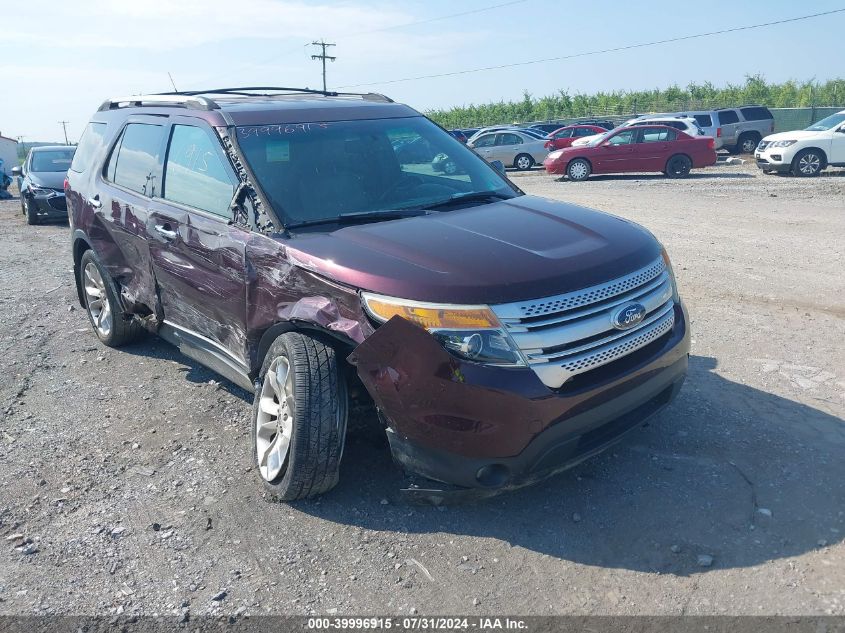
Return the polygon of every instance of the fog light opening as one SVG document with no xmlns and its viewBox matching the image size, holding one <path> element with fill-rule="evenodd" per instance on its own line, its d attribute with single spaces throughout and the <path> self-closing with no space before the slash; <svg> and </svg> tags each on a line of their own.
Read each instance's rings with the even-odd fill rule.
<svg viewBox="0 0 845 633">
<path fill-rule="evenodd" d="M 479 483 L 485 487 L 496 488 L 504 486 L 509 479 L 510 473 L 507 466 L 500 464 L 489 464 L 477 470 L 476 478 Z"/>
</svg>

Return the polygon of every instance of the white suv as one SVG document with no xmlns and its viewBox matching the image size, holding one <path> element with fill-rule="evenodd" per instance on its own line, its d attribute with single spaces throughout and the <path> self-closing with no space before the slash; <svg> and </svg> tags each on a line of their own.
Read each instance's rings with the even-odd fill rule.
<svg viewBox="0 0 845 633">
<path fill-rule="evenodd" d="M 765 173 L 780 172 L 790 172 L 796 176 L 808 177 L 817 175 L 828 166 L 838 166 L 845 167 L 845 109 L 812 125 L 804 130 L 778 133 L 767 136 L 761 140 L 755 152 L 758 167 Z"/>
</svg>

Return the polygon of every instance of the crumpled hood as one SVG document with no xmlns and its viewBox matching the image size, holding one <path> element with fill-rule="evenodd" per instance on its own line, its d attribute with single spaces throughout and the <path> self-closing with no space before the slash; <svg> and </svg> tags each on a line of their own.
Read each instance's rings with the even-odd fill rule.
<svg viewBox="0 0 845 633">
<path fill-rule="evenodd" d="M 28 175 L 29 179 L 34 185 L 59 190 L 63 190 L 64 180 L 66 176 L 66 172 L 30 172 Z"/>
<path fill-rule="evenodd" d="M 479 304 L 507 302 L 559 294 L 604 282 L 642 268 L 660 256 L 660 245 L 646 229 L 615 216 L 569 204 L 528 196 L 474 207 L 416 217 L 341 228 L 331 233 L 300 234 L 284 241 L 290 262 L 357 288 L 408 299 L 447 303 Z"/>
<path fill-rule="evenodd" d="M 801 130 L 796 131 L 780 132 L 766 136 L 763 140 L 767 142 L 771 142 L 785 140 L 799 140 L 817 137 L 820 135 L 825 134 L 825 132 Z"/>
</svg>

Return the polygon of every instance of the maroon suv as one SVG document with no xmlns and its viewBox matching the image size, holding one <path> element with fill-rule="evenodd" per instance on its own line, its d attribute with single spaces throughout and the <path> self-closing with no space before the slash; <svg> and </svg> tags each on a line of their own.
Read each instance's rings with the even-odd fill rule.
<svg viewBox="0 0 845 633">
<path fill-rule="evenodd" d="M 106 100 L 87 127 L 68 174 L 67 193 L 78 295 L 101 342 L 117 348 L 147 330 L 156 332 L 191 357 L 254 393 L 252 433 L 256 466 L 269 492 L 288 500 L 324 493 L 337 483 L 349 411 L 373 407 L 384 426 L 394 458 L 409 471 L 446 484 L 443 490 L 473 489 L 481 494 L 517 487 L 562 470 L 608 446 L 672 400 L 685 378 L 689 346 L 687 320 L 664 249 L 646 229 L 611 215 L 525 195 L 502 174 L 418 112 L 380 95 L 339 94 L 276 88 L 242 89 L 130 97 Z M 417 140 L 448 156 L 459 168 L 451 175 L 435 172 L 430 163 L 403 162 L 400 148 Z"/>
</svg>

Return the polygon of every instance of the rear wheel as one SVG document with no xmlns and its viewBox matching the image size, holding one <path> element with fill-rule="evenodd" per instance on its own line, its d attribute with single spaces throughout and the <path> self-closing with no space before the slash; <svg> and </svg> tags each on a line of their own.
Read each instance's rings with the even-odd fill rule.
<svg viewBox="0 0 845 633">
<path fill-rule="evenodd" d="M 567 174 L 570 180 L 575 181 L 582 181 L 587 179 L 591 172 L 591 166 L 587 160 L 579 158 L 571 161 L 567 167 Z"/>
<path fill-rule="evenodd" d="M 739 138 L 736 148 L 738 153 L 747 154 L 752 154 L 756 148 L 760 140 L 760 136 L 753 133 L 744 133 Z"/>
<path fill-rule="evenodd" d="M 347 399 L 346 384 L 341 375 L 334 350 L 316 339 L 299 333 L 289 332 L 278 337 L 266 354 L 254 398 L 252 432 L 255 461 L 266 490 L 278 499 L 287 501 L 315 496 L 326 492 L 337 484 L 347 422 Z"/>
<path fill-rule="evenodd" d="M 818 150 L 812 149 L 805 149 L 798 153 L 793 160 L 791 170 L 794 175 L 800 177 L 813 177 L 818 175 L 824 167 L 824 158 Z"/>
<path fill-rule="evenodd" d="M 79 269 L 80 286 L 82 287 L 86 310 L 95 333 L 102 343 L 110 347 L 120 347 L 137 339 L 143 331 L 140 325 L 134 318 L 125 316 L 117 299 L 117 290 L 114 283 L 92 250 L 87 250 L 82 256 Z"/>
<path fill-rule="evenodd" d="M 670 178 L 681 178 L 686 177 L 690 173 L 692 166 L 692 161 L 687 155 L 674 155 L 667 161 L 665 173 Z"/>
<path fill-rule="evenodd" d="M 518 170 L 522 171 L 529 170 L 534 164 L 534 158 L 527 154 L 519 154 L 515 159 L 514 163 L 514 167 Z"/>
</svg>

